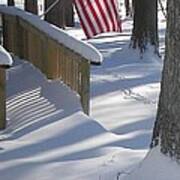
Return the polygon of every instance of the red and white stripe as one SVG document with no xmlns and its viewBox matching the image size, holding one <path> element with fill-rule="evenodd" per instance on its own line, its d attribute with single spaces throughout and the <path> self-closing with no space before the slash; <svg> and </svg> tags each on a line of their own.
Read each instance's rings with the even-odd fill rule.
<svg viewBox="0 0 180 180">
<path fill-rule="evenodd" d="M 80 19 L 81 25 L 87 37 L 87 38 L 91 38 L 96 35 L 100 33 L 107 32 L 115 31 L 117 32 L 121 32 L 121 25 L 120 18 L 118 13 L 118 9 L 117 0 L 74 0 L 75 5 L 78 15 Z"/>
</svg>

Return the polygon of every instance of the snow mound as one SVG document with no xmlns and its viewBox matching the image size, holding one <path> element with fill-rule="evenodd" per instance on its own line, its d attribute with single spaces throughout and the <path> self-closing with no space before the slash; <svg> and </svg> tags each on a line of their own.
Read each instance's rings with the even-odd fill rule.
<svg viewBox="0 0 180 180">
<path fill-rule="evenodd" d="M 11 66 L 13 62 L 12 58 L 8 52 L 1 46 L 0 47 L 0 65 L 7 65 Z"/>
<path fill-rule="evenodd" d="M 157 148 L 153 148 L 144 160 L 136 170 L 131 174 L 125 177 L 123 180 L 165 180 L 179 180 L 180 178 L 180 170 L 179 172 L 180 166 L 176 162 L 168 157 L 167 157 L 160 152 L 160 147 L 155 147 Z"/>
</svg>

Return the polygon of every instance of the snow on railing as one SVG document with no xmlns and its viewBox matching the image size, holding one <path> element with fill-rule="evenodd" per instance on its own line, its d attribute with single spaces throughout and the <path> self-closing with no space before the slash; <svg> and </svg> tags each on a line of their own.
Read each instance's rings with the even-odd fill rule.
<svg viewBox="0 0 180 180">
<path fill-rule="evenodd" d="M 19 9 L 18 8 L 3 6 L 1 4 L 0 8 L 0 12 L 4 14 L 7 14 L 17 16 L 23 19 L 31 24 L 41 31 L 42 31 L 52 38 L 56 40 L 60 43 L 69 48 L 75 52 L 81 55 L 86 59 L 96 63 L 101 63 L 103 60 L 102 54 L 93 46 L 92 45 L 74 38 L 64 31 L 58 28 L 57 28 L 53 25 L 51 25 L 45 21 L 42 20 L 37 16 Z"/>
<path fill-rule="evenodd" d="M 1 46 L 0 47 L 0 66 L 11 66 L 13 62 L 12 58 L 8 52 Z"/>
</svg>

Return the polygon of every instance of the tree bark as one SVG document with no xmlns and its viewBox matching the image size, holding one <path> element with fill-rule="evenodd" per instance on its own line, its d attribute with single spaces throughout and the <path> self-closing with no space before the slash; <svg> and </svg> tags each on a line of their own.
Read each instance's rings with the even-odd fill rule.
<svg viewBox="0 0 180 180">
<path fill-rule="evenodd" d="M 25 12 L 26 11 L 30 12 L 34 14 L 38 14 L 38 0 L 26 0 L 24 1 L 25 5 L 24 3 L 25 8 Z"/>
<path fill-rule="evenodd" d="M 137 1 L 133 0 L 134 12 L 134 21 L 131 41 L 133 49 L 139 47 L 142 53 L 145 50 L 148 43 L 152 45 L 154 45 L 156 50 L 158 49 L 158 34 L 157 15 L 157 0 L 150 0 L 152 1 L 146 0 L 141 0 Z"/>
<path fill-rule="evenodd" d="M 8 6 L 14 6 L 15 4 L 14 0 L 8 0 Z"/>
<path fill-rule="evenodd" d="M 180 0 L 168 0 L 167 8 L 168 12 L 167 26 L 166 39 L 166 46 L 164 66 L 163 70 L 161 87 L 161 91 L 159 101 L 157 116 L 154 128 L 152 142 L 152 147 L 159 145 L 161 146 L 161 152 L 174 158 L 180 161 Z"/>
<path fill-rule="evenodd" d="M 65 3 L 65 0 L 60 0 L 62 1 L 59 1 L 57 5 L 45 15 L 45 20 L 52 24 L 53 24 L 61 28 L 64 28 L 65 26 L 65 8 L 63 8 L 63 4 Z M 54 3 L 54 0 L 45 0 L 45 10 Z"/>
<path fill-rule="evenodd" d="M 57 5 L 45 15 L 45 20 L 52 24 L 53 24 L 61 28 L 65 28 L 67 26 L 74 26 L 74 18 L 73 5 L 72 0 L 60 0 Z M 45 0 L 45 10 L 51 5 L 54 3 L 54 0 Z"/>
<path fill-rule="evenodd" d="M 126 16 L 129 16 L 130 14 L 130 5 L 129 0 L 125 0 L 124 3 L 125 4 Z"/>
<path fill-rule="evenodd" d="M 66 22 L 66 26 L 73 27 L 74 27 L 74 14 L 73 3 L 68 3 L 70 4 L 66 6 L 66 12 L 65 17 L 66 19 L 65 18 Z"/>
</svg>

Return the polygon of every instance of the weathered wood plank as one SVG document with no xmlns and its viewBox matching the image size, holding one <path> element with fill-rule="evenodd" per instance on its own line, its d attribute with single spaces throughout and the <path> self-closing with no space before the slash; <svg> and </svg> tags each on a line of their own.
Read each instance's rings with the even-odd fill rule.
<svg viewBox="0 0 180 180">
<path fill-rule="evenodd" d="M 90 71 L 89 66 L 90 68 L 89 63 L 91 63 L 83 59 L 81 63 L 81 89 L 80 96 L 81 94 L 81 101 L 83 109 L 86 114 L 89 114 L 89 96 L 90 92 L 89 94 L 90 86 L 90 76 L 89 78 Z"/>
<path fill-rule="evenodd" d="M 48 55 L 47 53 L 48 58 L 47 56 L 46 69 L 47 70 L 46 73 L 48 74 L 46 74 L 49 79 L 54 79 L 58 78 L 59 67 L 58 54 L 58 46 L 57 44 L 54 40 L 48 39 L 48 50 L 47 48 Z"/>
<path fill-rule="evenodd" d="M 58 55 L 59 67 L 59 71 L 58 75 L 61 80 L 63 79 L 63 67 L 64 69 L 63 65 L 64 51 L 64 47 L 61 45 L 59 45 L 58 50 Z"/>
<path fill-rule="evenodd" d="M 5 79 L 6 81 L 6 76 L 5 72 L 6 73 L 4 68 L 0 67 L 0 129 L 5 129 L 6 125 L 6 86 Z"/>
<path fill-rule="evenodd" d="M 9 51 L 15 53 L 17 52 L 17 48 L 19 47 L 16 46 L 18 41 L 17 30 L 17 20 L 16 16 L 6 15 L 4 16 L 3 14 L 3 24 L 4 28 L 3 32 L 4 42 L 4 47 Z"/>
</svg>

